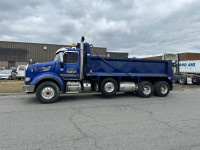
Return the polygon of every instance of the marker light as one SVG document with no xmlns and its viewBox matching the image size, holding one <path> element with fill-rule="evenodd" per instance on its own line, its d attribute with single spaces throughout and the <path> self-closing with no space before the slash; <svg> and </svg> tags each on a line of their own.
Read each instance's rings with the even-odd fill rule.
<svg viewBox="0 0 200 150">
<path fill-rule="evenodd" d="M 31 81 L 31 79 L 27 77 L 25 78 L 25 82 L 27 82 Z"/>
<path fill-rule="evenodd" d="M 71 43 L 73 44 L 71 45 L 75 47 L 77 45 L 75 43 Z"/>
</svg>

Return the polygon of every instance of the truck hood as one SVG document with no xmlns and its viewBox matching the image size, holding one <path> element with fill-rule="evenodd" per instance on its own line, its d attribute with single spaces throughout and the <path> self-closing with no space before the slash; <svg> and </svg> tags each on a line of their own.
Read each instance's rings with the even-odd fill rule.
<svg viewBox="0 0 200 150">
<path fill-rule="evenodd" d="M 38 67 L 51 66 L 52 66 L 56 63 L 54 62 L 45 62 L 43 63 L 33 64 L 32 66 L 33 68 Z"/>
<path fill-rule="evenodd" d="M 55 71 L 55 66 L 56 62 L 43 62 L 45 63 L 41 63 L 30 65 L 29 65 L 26 71 L 26 77 L 32 77 L 42 73 L 49 72 L 54 73 Z"/>
</svg>

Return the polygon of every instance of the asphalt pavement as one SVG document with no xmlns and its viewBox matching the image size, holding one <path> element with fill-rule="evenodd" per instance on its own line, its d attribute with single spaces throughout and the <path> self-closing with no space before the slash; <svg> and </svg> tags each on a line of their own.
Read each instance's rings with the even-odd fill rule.
<svg viewBox="0 0 200 150">
<path fill-rule="evenodd" d="M 57 149 L 70 150 L 80 149 L 81 150 L 165 150 L 200 150 L 200 89 L 191 89 L 183 91 L 173 91 L 166 98 L 154 97 L 144 99 L 136 96 L 124 94 L 119 94 L 112 98 L 107 99 L 98 94 L 61 95 L 59 102 L 51 104 L 41 104 L 35 100 L 35 95 L 21 94 L 0 94 L 0 149 L 10 150 L 18 150 L 22 149 L 29 150 Z"/>
</svg>

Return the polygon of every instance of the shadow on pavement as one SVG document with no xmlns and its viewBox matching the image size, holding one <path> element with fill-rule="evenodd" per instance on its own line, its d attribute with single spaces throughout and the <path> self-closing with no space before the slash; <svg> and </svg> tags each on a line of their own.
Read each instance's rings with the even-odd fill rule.
<svg viewBox="0 0 200 150">
<path fill-rule="evenodd" d="M 64 102 L 80 101 L 95 100 L 108 100 L 121 99 L 127 97 L 125 98 L 130 97 L 135 97 L 137 96 L 125 93 L 119 93 L 114 96 L 110 97 L 106 97 L 104 96 L 100 93 L 96 93 L 92 94 L 82 94 L 66 95 L 61 95 L 58 101 L 58 102 L 62 102 L 66 101 Z"/>
<path fill-rule="evenodd" d="M 139 97 L 133 94 L 123 93 L 118 93 L 114 96 L 110 97 L 106 97 L 104 96 L 100 93 L 84 93 L 82 94 L 68 94 L 70 95 L 65 94 L 61 94 L 57 102 L 55 103 L 66 102 L 80 101 L 97 100 L 112 100 L 121 99 L 129 97 L 132 98 L 137 97 Z M 36 98 L 35 94 L 31 94 L 31 97 L 28 98 L 28 102 L 27 100 L 26 103 L 33 104 L 40 104 L 40 103 Z"/>
</svg>

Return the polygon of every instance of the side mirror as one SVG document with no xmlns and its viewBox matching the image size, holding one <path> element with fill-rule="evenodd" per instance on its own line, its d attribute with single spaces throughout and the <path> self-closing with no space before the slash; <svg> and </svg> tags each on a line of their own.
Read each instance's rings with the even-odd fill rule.
<svg viewBox="0 0 200 150">
<path fill-rule="evenodd" d="M 63 63 L 63 53 L 61 51 L 59 54 L 59 62 L 62 63 Z"/>
<path fill-rule="evenodd" d="M 32 59 L 30 59 L 29 62 L 30 65 L 32 65 Z"/>
</svg>

